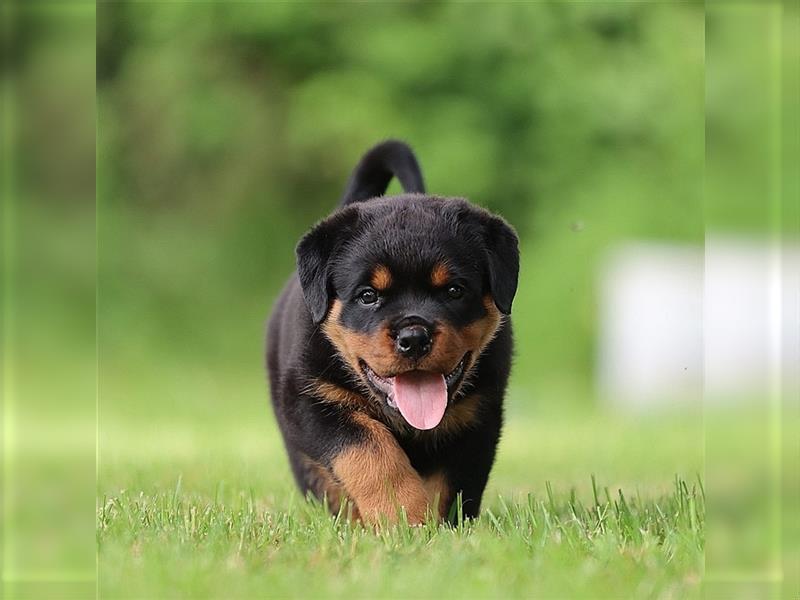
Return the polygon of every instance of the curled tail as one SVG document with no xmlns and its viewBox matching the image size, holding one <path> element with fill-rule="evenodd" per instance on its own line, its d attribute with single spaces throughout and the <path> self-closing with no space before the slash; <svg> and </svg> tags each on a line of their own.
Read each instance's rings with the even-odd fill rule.
<svg viewBox="0 0 800 600">
<path fill-rule="evenodd" d="M 354 170 L 347 184 L 345 192 L 340 203 L 341 206 L 369 199 L 384 194 L 393 175 L 399 180 L 405 192 L 410 193 L 425 193 L 423 177 L 418 163 L 411 148 L 405 143 L 394 140 L 388 140 L 375 146 L 364 155 Z"/>
</svg>

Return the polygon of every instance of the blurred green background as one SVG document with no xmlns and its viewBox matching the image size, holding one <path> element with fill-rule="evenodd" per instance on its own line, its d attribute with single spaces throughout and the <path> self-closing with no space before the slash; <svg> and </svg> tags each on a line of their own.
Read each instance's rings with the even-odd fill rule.
<svg viewBox="0 0 800 600">
<path fill-rule="evenodd" d="M 609 247 L 629 237 L 701 243 L 704 134 L 703 3 L 664 4 L 510 3 L 497 4 L 409 3 L 368 4 L 316 3 L 223 4 L 111 3 L 98 7 L 99 229 L 101 356 L 105 367 L 139 375 L 179 360 L 182 372 L 214 386 L 221 368 L 250 373 L 260 370 L 264 320 L 270 304 L 294 266 L 293 246 L 304 231 L 334 208 L 352 168 L 365 149 L 386 137 L 404 138 L 417 151 L 430 192 L 466 197 L 506 216 L 522 238 L 522 276 L 514 317 L 518 341 L 517 369 L 512 383 L 518 398 L 541 409 L 590 403 L 596 328 L 596 267 Z M 191 411 L 214 413 L 219 408 L 193 405 Z"/>
<path fill-rule="evenodd" d="M 187 492 L 214 499 L 249 489 L 270 510 L 292 510 L 296 497 L 270 409 L 263 365 L 264 325 L 272 301 L 294 267 L 293 248 L 300 234 L 333 209 L 355 162 L 375 142 L 389 137 L 405 139 L 417 152 L 431 193 L 462 196 L 504 215 L 518 230 L 522 244 L 521 281 L 513 315 L 518 349 L 507 404 L 510 417 L 486 498 L 541 491 L 546 480 L 562 490 L 588 491 L 590 473 L 612 489 L 641 490 L 646 497 L 669 491 L 675 474 L 692 481 L 709 464 L 749 482 L 750 472 L 740 472 L 745 457 L 761 459 L 774 431 L 765 426 L 765 415 L 738 421 L 701 419 L 700 399 L 686 414 L 624 415 L 601 410 L 594 385 L 598 333 L 598 268 L 613 248 L 633 239 L 702 245 L 706 229 L 759 234 L 798 231 L 797 10 L 783 22 L 782 3 L 703 3 L 703 2 L 406 3 L 183 2 L 3 3 L 3 358 L 5 529 L 4 582 L 44 571 L 44 566 L 80 564 L 79 580 L 91 583 L 97 550 L 92 536 L 78 560 L 69 532 L 57 545 L 42 514 L 71 514 L 71 505 L 87 506 L 73 531 L 89 531 L 95 522 L 94 501 L 128 489 L 132 493 L 160 494 L 180 481 Z M 114 560 L 100 561 L 111 590 L 128 586 Z M 774 466 L 785 471 L 782 485 L 797 497 L 796 458 Z M 776 186 L 793 199 L 776 211 L 765 200 Z M 763 428 L 768 434 L 749 438 L 736 428 L 744 422 Z M 138 569 L 135 549 L 122 541 L 116 550 Z M 797 409 L 784 412 L 797 432 Z M 797 450 L 788 434 L 776 442 Z"/>
</svg>

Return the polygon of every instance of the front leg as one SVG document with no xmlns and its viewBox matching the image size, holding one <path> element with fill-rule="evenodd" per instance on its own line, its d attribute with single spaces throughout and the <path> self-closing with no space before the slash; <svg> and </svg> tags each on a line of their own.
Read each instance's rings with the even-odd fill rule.
<svg viewBox="0 0 800 600">
<path fill-rule="evenodd" d="M 352 500 L 363 520 L 374 524 L 384 517 L 391 523 L 396 522 L 401 507 L 405 510 L 409 524 L 419 524 L 425 522 L 429 501 L 422 479 L 412 466 L 407 455 L 387 428 L 381 423 L 360 412 L 354 412 L 351 417 L 361 434 L 343 446 L 330 461 L 333 476 L 343 487 L 348 497 Z"/>
<path fill-rule="evenodd" d="M 482 413 L 479 425 L 452 440 L 446 452 L 444 481 L 448 484 L 450 506 L 460 493 L 464 516 L 468 518 L 478 518 L 482 499 L 494 461 L 502 423 L 502 415 L 499 403 L 487 404 Z"/>
</svg>

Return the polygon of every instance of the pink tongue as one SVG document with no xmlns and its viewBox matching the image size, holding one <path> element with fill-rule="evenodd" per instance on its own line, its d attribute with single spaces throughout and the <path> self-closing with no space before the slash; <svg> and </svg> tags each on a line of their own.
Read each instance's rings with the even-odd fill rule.
<svg viewBox="0 0 800 600">
<path fill-rule="evenodd" d="M 447 404 L 447 387 L 444 375 L 418 371 L 411 371 L 394 377 L 392 382 L 395 401 L 402 415 L 409 424 L 420 430 L 427 430 L 436 427 L 440 422 L 444 414 Z"/>
</svg>

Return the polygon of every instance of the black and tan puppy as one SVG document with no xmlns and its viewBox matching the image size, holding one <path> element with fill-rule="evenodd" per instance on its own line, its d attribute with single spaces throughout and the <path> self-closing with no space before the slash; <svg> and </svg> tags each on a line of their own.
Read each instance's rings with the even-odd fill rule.
<svg viewBox="0 0 800 600">
<path fill-rule="evenodd" d="M 269 323 L 267 358 L 273 404 L 295 477 L 302 491 L 327 498 L 335 510 L 344 499 L 353 503 L 357 515 L 369 522 L 396 519 L 402 506 L 411 524 L 423 521 L 428 510 L 445 519 L 459 491 L 462 495 L 464 515 L 477 516 L 501 431 L 503 398 L 510 370 L 512 340 L 509 314 L 517 286 L 519 259 L 517 237 L 507 222 L 461 199 L 425 195 L 422 176 L 412 151 L 403 143 L 392 141 L 378 145 L 364 156 L 351 177 L 339 209 L 305 235 L 297 247 L 297 270 L 278 300 Z M 406 194 L 382 197 L 392 176 L 398 177 Z"/>
</svg>

